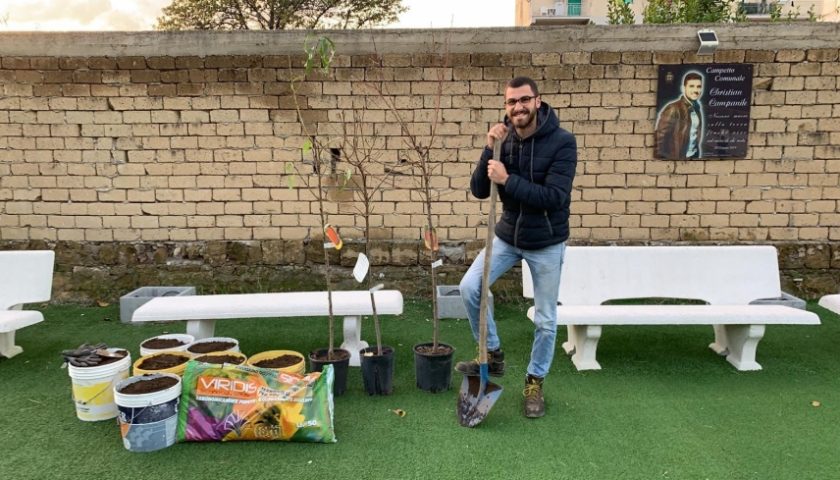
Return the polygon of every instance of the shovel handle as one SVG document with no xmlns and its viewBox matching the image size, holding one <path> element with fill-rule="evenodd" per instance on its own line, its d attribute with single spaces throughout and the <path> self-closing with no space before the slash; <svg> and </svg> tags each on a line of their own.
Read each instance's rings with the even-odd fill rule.
<svg viewBox="0 0 840 480">
<path fill-rule="evenodd" d="M 492 248 L 494 236 L 494 231 L 496 215 L 496 209 L 497 187 L 495 183 L 490 181 L 489 212 L 487 222 L 487 231 L 484 255 L 484 261 L 481 287 L 480 308 L 479 331 L 479 364 L 488 364 L 487 341 L 487 315 L 489 299 L 489 280 L 491 268 Z M 501 162 L 501 156 L 502 146 L 504 139 L 496 139 L 494 143 L 493 152 L 493 159 Z"/>
</svg>

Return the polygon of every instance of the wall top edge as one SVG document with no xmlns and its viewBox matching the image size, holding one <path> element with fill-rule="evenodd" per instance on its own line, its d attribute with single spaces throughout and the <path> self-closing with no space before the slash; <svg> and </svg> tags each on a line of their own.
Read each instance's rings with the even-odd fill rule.
<svg viewBox="0 0 840 480">
<path fill-rule="evenodd" d="M 354 31 L 340 30 L 326 31 L 144 32 L 0 32 L 0 56 L 49 57 L 80 57 L 258 55 L 277 55 L 300 54 L 307 39 L 325 34 L 335 42 L 338 54 L 405 54 L 443 52 L 447 42 L 451 53 L 493 52 L 498 53 L 527 53 L 615 51 L 693 51 L 699 46 L 696 33 L 699 28 L 713 28 L 721 41 L 718 50 L 764 50 L 840 48 L 840 23 L 798 23 L 782 24 L 761 24 L 698 25 L 554 26 L 525 28 L 519 27 L 469 29 L 407 29 Z"/>
</svg>

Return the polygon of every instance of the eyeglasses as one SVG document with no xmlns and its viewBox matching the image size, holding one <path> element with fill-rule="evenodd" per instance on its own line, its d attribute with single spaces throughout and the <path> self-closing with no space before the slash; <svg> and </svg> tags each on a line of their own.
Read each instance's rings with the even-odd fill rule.
<svg viewBox="0 0 840 480">
<path fill-rule="evenodd" d="M 516 105 L 517 103 L 521 103 L 522 105 L 526 105 L 536 98 L 536 96 L 523 96 L 517 99 L 510 98 L 512 99 L 506 99 L 505 102 L 506 105 L 512 107 Z"/>
</svg>

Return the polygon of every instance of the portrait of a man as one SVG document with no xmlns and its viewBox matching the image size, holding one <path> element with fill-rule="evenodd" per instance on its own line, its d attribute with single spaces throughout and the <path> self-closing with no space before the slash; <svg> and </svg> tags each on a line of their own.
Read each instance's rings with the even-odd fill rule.
<svg viewBox="0 0 840 480">
<path fill-rule="evenodd" d="M 703 109 L 700 100 L 703 94 L 703 76 L 698 72 L 693 70 L 688 72 L 683 76 L 680 96 L 663 107 L 658 114 L 655 130 L 656 148 L 655 157 L 665 159 L 697 159 L 702 157 L 702 148 L 704 128 Z"/>
</svg>

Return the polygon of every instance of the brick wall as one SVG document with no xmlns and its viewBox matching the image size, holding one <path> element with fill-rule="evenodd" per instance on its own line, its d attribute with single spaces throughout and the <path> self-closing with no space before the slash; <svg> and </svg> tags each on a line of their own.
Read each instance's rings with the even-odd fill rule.
<svg viewBox="0 0 840 480">
<path fill-rule="evenodd" d="M 362 128 L 376 136 L 382 161 L 393 164 L 408 155 L 406 141 L 392 113 L 370 87 L 374 84 L 385 90 L 411 128 L 421 136 L 430 134 L 438 79 L 442 77 L 441 118 L 430 158 L 441 167 L 432 179 L 437 194 L 431 212 L 448 249 L 453 280 L 482 245 L 484 206 L 468 194 L 468 180 L 490 124 L 501 118 L 503 83 L 515 75 L 530 75 L 539 82 L 544 100 L 558 109 L 562 125 L 578 136 L 579 162 L 572 207 L 572 243 L 771 243 L 780 246 L 788 289 L 808 293 L 837 289 L 840 260 L 840 92 L 839 32 L 835 25 L 798 25 L 780 33 L 765 26 L 721 26 L 721 49 L 712 57 L 696 57 L 695 29 L 683 27 L 624 27 L 494 30 L 425 32 L 333 32 L 339 53 L 329 74 L 301 83 L 298 98 L 313 132 L 328 144 L 356 109 L 364 110 Z M 236 278 L 296 265 L 303 272 L 319 260 L 310 238 L 318 238 L 318 205 L 306 184 L 310 172 L 288 80 L 301 73 L 303 33 L 269 34 L 0 34 L 0 241 L 5 249 L 44 244 L 62 251 L 60 291 L 74 292 L 83 278 L 93 278 L 87 294 L 104 298 L 140 282 L 163 282 L 175 274 L 214 288 L 238 288 Z M 657 64 L 705 62 L 754 64 L 755 68 L 749 149 L 747 159 L 694 161 L 653 160 L 653 130 Z M 418 243 L 425 218 L 412 177 L 398 177 L 373 203 L 378 266 L 418 266 L 427 262 Z M 355 213 L 351 192 L 337 193 L 327 205 L 330 222 L 341 227 L 345 238 L 359 238 L 361 222 Z M 286 162 L 297 164 L 304 176 L 291 188 L 284 177 Z M 208 283 L 199 279 L 209 271 L 220 277 L 225 265 L 232 277 Z M 117 268 L 130 257 L 135 271 Z M 350 266 L 351 252 L 336 260 Z M 99 258 L 101 251 L 123 252 Z"/>
</svg>

